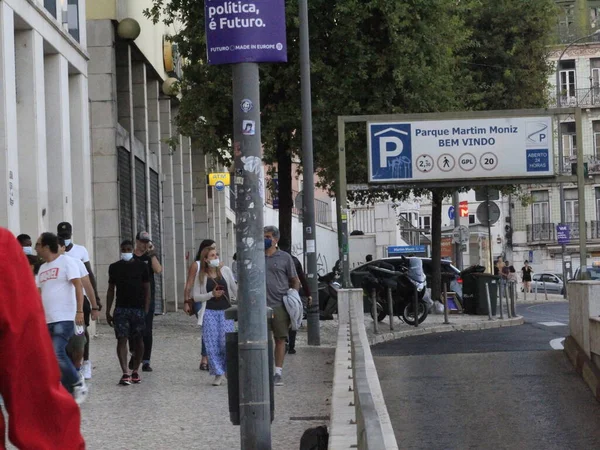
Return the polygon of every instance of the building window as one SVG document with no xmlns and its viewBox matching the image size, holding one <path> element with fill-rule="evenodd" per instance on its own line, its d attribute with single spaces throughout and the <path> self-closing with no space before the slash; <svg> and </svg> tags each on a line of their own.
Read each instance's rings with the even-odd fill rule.
<svg viewBox="0 0 600 450">
<path fill-rule="evenodd" d="M 600 187 L 596 187 L 595 189 L 596 209 L 596 220 L 599 221 L 600 221 Z"/>
<path fill-rule="evenodd" d="M 431 228 L 431 216 L 419 216 L 419 228 L 424 229 L 430 230 Z"/>
<path fill-rule="evenodd" d="M 561 61 L 559 69 L 559 77 L 560 83 L 559 88 L 561 104 L 563 106 L 569 106 L 576 98 L 576 80 L 575 61 L 571 60 L 572 61 Z"/>
<path fill-rule="evenodd" d="M 79 19 L 79 0 L 68 0 L 68 8 L 67 13 L 68 27 L 69 33 L 76 41 L 80 42 Z"/>
<path fill-rule="evenodd" d="M 563 147 L 563 155 L 566 159 L 571 157 L 576 156 L 576 127 L 574 122 L 566 122 L 560 124 L 561 128 Z"/>
<path fill-rule="evenodd" d="M 475 224 L 476 222 L 476 218 L 475 214 L 469 214 L 469 224 Z"/>
<path fill-rule="evenodd" d="M 51 15 L 55 18 L 57 18 L 57 13 L 56 0 L 44 0 L 44 6 L 46 10 L 50 12 Z"/>
<path fill-rule="evenodd" d="M 533 224 L 545 224 L 550 223 L 549 194 L 549 191 L 532 191 L 532 212 Z"/>
<path fill-rule="evenodd" d="M 563 43 L 567 42 L 571 42 L 575 37 L 574 14 L 574 7 L 571 5 L 560 9 L 558 16 L 559 39 Z"/>
<path fill-rule="evenodd" d="M 600 24 L 600 7 L 598 6 L 594 6 L 590 7 L 590 23 L 591 29 L 596 29 Z"/>
<path fill-rule="evenodd" d="M 578 222 L 579 217 L 578 198 L 578 189 L 564 189 L 565 213 L 565 221 L 568 223 L 573 223 Z"/>
</svg>

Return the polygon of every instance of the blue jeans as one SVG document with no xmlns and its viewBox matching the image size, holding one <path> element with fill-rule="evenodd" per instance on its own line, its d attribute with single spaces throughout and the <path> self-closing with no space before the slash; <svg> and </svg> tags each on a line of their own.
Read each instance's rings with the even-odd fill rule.
<svg viewBox="0 0 600 450">
<path fill-rule="evenodd" d="M 80 380 L 79 376 L 76 369 L 71 360 L 68 356 L 66 350 L 69 340 L 74 335 L 75 323 L 72 321 L 61 321 L 47 324 L 52 341 L 55 353 L 61 373 L 61 382 L 66 389 L 70 392 L 72 392 L 73 385 L 77 384 Z"/>
</svg>

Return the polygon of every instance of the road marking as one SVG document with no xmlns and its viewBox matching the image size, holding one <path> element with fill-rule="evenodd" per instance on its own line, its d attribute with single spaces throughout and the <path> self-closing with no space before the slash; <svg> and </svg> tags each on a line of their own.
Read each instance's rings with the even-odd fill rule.
<svg viewBox="0 0 600 450">
<path fill-rule="evenodd" d="M 564 348 L 564 342 L 565 338 L 557 338 L 552 340 L 551 339 L 550 344 L 551 348 L 555 350 L 563 350 Z"/>
<path fill-rule="evenodd" d="M 541 325 L 543 325 L 549 327 L 564 326 L 568 325 L 567 324 L 559 322 L 537 322 Z"/>
</svg>

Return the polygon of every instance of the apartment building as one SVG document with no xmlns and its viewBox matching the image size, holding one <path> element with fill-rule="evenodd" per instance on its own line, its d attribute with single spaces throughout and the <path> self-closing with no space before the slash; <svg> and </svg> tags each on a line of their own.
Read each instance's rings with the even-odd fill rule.
<svg viewBox="0 0 600 450">
<path fill-rule="evenodd" d="M 91 248 L 93 241 L 91 174 L 88 94 L 88 59 L 85 20 L 85 2 L 81 0 L 5 0 L 0 3 L 0 146 L 0 225 L 6 227 L 16 234 L 25 232 L 34 238 L 44 231 L 55 230 L 58 223 L 64 220 L 73 222 L 75 241 Z"/>
</svg>

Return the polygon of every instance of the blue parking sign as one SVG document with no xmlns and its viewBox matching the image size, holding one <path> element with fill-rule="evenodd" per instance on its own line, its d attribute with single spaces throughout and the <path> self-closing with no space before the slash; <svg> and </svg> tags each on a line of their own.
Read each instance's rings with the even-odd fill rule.
<svg viewBox="0 0 600 450">
<path fill-rule="evenodd" d="M 411 133 L 411 124 L 387 123 L 368 123 L 369 153 L 369 181 L 383 181 L 406 180 L 412 179 L 413 175 L 412 160 Z"/>
</svg>

